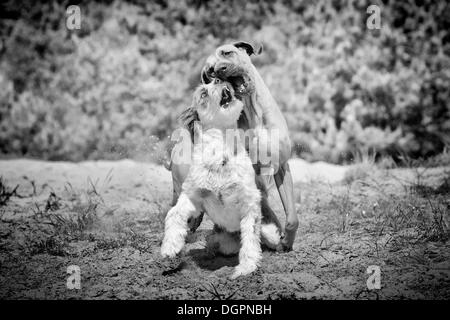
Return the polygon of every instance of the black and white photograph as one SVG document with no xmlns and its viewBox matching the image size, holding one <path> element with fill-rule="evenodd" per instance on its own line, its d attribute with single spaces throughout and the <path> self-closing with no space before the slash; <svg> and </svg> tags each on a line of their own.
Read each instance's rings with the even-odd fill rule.
<svg viewBox="0 0 450 320">
<path fill-rule="evenodd" d="M 0 5 L 0 300 L 179 300 L 167 315 L 196 317 L 270 315 L 278 312 L 269 301 L 316 300 L 450 300 L 450 2 L 443 0 L 316 0 L 229 0 L 147 0 L 59 1 L 5 0 Z M 235 301 L 216 309 L 194 304 L 213 300 Z"/>
</svg>

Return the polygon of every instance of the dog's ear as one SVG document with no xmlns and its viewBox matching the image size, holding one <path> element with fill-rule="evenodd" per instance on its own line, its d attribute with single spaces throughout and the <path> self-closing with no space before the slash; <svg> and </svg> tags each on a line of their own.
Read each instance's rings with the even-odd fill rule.
<svg viewBox="0 0 450 320">
<path fill-rule="evenodd" d="M 186 109 L 182 112 L 178 118 L 182 125 L 189 131 L 191 136 L 191 140 L 194 141 L 194 130 L 195 122 L 199 122 L 200 120 L 197 112 L 195 108 L 191 106 Z"/>
<path fill-rule="evenodd" d="M 250 44 L 246 42 L 241 42 L 243 41 L 235 43 L 233 45 L 238 48 L 243 49 L 246 51 L 249 56 L 253 54 L 257 55 L 261 54 L 263 49 L 262 45 L 260 45 L 258 49 L 256 49 Z"/>
</svg>

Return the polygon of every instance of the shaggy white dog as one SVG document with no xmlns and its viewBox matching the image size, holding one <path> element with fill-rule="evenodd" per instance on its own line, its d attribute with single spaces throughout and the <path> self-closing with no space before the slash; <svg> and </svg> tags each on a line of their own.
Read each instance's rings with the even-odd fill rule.
<svg viewBox="0 0 450 320">
<path fill-rule="evenodd" d="M 193 159 L 189 172 L 182 186 L 182 191 L 175 206 L 168 213 L 165 220 L 165 233 L 160 253 L 165 257 L 174 257 L 180 252 L 184 244 L 188 229 L 188 220 L 200 216 L 201 212 L 206 212 L 215 224 L 214 232 L 208 239 L 208 243 L 224 254 L 233 254 L 239 252 L 239 263 L 231 277 L 233 279 L 239 276 L 248 274 L 256 270 L 261 258 L 261 193 L 256 184 L 253 166 L 243 143 L 233 131 L 237 129 L 237 121 L 243 108 L 243 103 L 235 98 L 232 86 L 228 83 L 217 80 L 209 84 L 201 85 L 194 93 L 193 105 L 188 112 L 195 112 L 201 126 L 195 128 Z M 271 247 L 277 246 L 280 242 L 280 232 L 274 224 L 269 223 L 263 227 L 263 242 Z"/>
</svg>

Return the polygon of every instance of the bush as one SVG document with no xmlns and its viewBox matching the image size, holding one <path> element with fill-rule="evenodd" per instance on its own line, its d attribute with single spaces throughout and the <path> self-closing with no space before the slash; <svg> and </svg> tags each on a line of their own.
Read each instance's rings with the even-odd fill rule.
<svg viewBox="0 0 450 320">
<path fill-rule="evenodd" d="M 358 150 L 372 150 L 381 155 L 427 157 L 437 154 L 450 144 L 450 117 L 448 105 L 450 98 L 450 5 L 444 1 L 380 2 L 382 29 L 369 31 L 366 27 L 368 1 L 320 1 L 313 3 L 306 1 L 205 1 L 184 0 L 173 2 L 122 1 L 106 2 L 81 2 L 82 30 L 69 31 L 65 26 L 67 1 L 52 3 L 25 1 L 20 7 L 12 1 L 2 9 L 13 17 L 1 21 L 3 48 L 0 52 L 0 149 L 2 155 L 27 156 L 56 160 L 114 159 L 147 154 L 146 160 L 154 160 L 152 152 L 161 140 L 165 140 L 177 125 L 176 118 L 179 112 L 190 104 L 193 88 L 199 83 L 199 73 L 206 58 L 219 44 L 240 39 L 263 44 L 265 51 L 253 59 L 287 119 L 293 141 L 295 153 L 310 160 L 347 161 Z"/>
</svg>

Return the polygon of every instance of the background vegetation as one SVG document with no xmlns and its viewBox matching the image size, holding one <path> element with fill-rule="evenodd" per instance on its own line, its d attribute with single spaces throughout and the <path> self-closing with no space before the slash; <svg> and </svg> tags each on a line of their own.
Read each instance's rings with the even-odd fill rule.
<svg viewBox="0 0 450 320">
<path fill-rule="evenodd" d="M 0 152 L 4 157 L 26 156 L 53 160 L 114 159 L 128 157 L 154 161 L 158 148 L 177 125 L 176 116 L 190 103 L 192 90 L 199 82 L 199 72 L 206 58 L 219 45 L 236 39 L 262 44 L 265 49 L 254 61 L 287 119 L 295 145 L 294 153 L 307 159 L 340 162 L 350 160 L 356 152 L 364 150 L 398 158 L 403 155 L 414 158 L 427 157 L 440 153 L 450 144 L 450 6 L 447 1 L 303 1 L 287 0 L 265 1 L 145 1 L 68 2 L 12 1 L 3 5 L 0 31 L 2 43 L 0 50 Z M 77 3 L 81 9 L 82 26 L 80 30 L 69 31 L 66 27 L 66 7 Z M 367 8 L 372 3 L 381 7 L 381 30 L 370 30 L 366 28 Z"/>
</svg>

